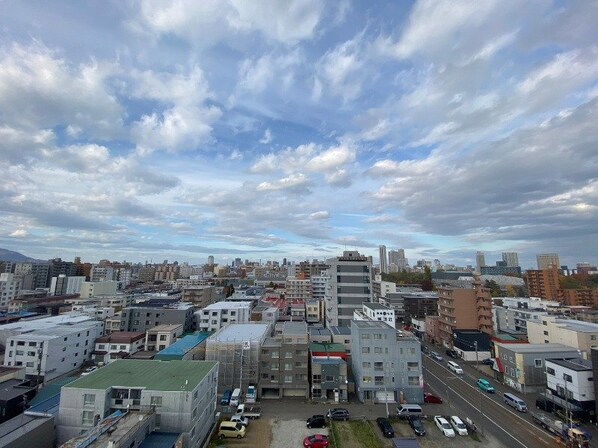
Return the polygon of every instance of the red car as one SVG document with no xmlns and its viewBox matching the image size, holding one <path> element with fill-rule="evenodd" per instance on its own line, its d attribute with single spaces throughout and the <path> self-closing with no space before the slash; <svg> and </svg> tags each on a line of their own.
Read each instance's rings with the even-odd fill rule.
<svg viewBox="0 0 598 448">
<path fill-rule="evenodd" d="M 320 434 L 315 434 L 305 438 L 303 444 L 304 447 L 315 448 L 325 448 L 329 446 L 328 436 Z"/>
<path fill-rule="evenodd" d="M 429 393 L 424 393 L 424 403 L 442 404 L 443 402 L 443 400 L 441 398 Z"/>
</svg>

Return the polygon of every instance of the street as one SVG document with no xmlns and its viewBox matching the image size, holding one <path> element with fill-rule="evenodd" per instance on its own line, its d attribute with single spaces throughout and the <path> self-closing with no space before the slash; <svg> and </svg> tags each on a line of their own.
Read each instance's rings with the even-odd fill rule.
<svg viewBox="0 0 598 448">
<path fill-rule="evenodd" d="M 475 380 L 467 371 L 462 375 L 455 375 L 444 366 L 444 362 L 437 362 L 424 355 L 423 360 L 425 369 L 424 374 L 424 379 L 429 389 L 440 396 L 463 415 L 473 420 L 481 431 L 489 432 L 505 446 L 525 448 L 546 447 L 555 447 L 555 438 L 532 423 L 527 414 L 521 414 L 504 406 L 502 400 L 502 392 L 497 388 L 496 394 L 488 394 L 481 391 L 475 386 Z"/>
</svg>

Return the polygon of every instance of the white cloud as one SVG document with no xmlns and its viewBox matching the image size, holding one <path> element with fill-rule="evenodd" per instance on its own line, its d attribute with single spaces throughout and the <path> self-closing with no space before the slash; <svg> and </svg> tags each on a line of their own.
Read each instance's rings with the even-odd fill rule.
<svg viewBox="0 0 598 448">
<path fill-rule="evenodd" d="M 197 45 L 204 45 L 214 39 L 222 39 L 231 34 L 258 32 L 267 38 L 289 44 L 299 41 L 313 38 L 323 13 L 323 4 L 314 0 L 291 0 L 283 3 L 266 0 L 248 2 L 235 0 L 223 1 L 208 1 L 197 2 L 189 0 L 182 0 L 171 2 L 165 2 L 158 0 L 146 0 L 141 3 L 139 22 L 141 26 L 165 35 L 174 34 L 190 40 Z"/>
<path fill-rule="evenodd" d="M 264 182 L 260 183 L 257 187 L 257 191 L 267 191 L 290 190 L 296 190 L 303 189 L 308 186 L 310 182 L 308 177 L 303 174 L 299 173 L 271 182 Z"/>
<path fill-rule="evenodd" d="M 264 144 L 268 144 L 272 142 L 273 140 L 273 138 L 271 130 L 269 128 L 265 130 L 264 135 L 259 141 L 259 143 Z"/>
<path fill-rule="evenodd" d="M 74 65 L 40 43 L 35 43 L 29 46 L 14 45 L 0 47 L 0 102 L 3 106 L 3 122 L 11 126 L 33 129 L 50 128 L 57 126 L 70 126 L 74 129 L 81 129 L 90 136 L 104 138 L 122 135 L 124 110 L 109 85 L 110 78 L 118 74 L 120 69 L 117 64 L 92 61 L 86 64 Z"/>
<path fill-rule="evenodd" d="M 333 186 L 340 187 L 348 187 L 352 185 L 353 181 L 352 177 L 350 172 L 345 169 L 337 169 L 337 170 L 325 174 L 325 179 L 328 184 Z"/>
<path fill-rule="evenodd" d="M 18 229 L 9 234 L 10 237 L 17 238 L 24 238 L 28 236 L 29 234 L 27 230 L 23 229 Z"/>
<path fill-rule="evenodd" d="M 309 215 L 309 219 L 314 220 L 322 220 L 327 219 L 330 217 L 330 213 L 327 211 L 319 211 L 312 213 Z"/>
<path fill-rule="evenodd" d="M 346 146 L 340 146 L 336 147 L 332 147 L 321 152 L 317 155 L 307 162 L 307 170 L 319 172 L 326 171 L 350 163 L 354 161 L 356 156 L 355 150 Z"/>
<path fill-rule="evenodd" d="M 329 89 L 331 94 L 342 97 L 345 102 L 354 99 L 360 95 L 364 78 L 364 67 L 366 56 L 361 52 L 361 48 L 363 35 L 361 34 L 353 39 L 344 43 L 329 51 L 322 57 L 318 63 L 317 70 L 318 75 L 312 96 L 316 99 L 320 97 L 322 90 L 321 84 L 325 82 Z"/>
</svg>

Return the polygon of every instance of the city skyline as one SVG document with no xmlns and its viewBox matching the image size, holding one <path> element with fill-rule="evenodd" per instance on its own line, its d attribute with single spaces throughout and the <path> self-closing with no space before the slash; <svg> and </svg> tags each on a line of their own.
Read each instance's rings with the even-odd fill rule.
<svg viewBox="0 0 598 448">
<path fill-rule="evenodd" d="M 308 0 L 285 2 L 140 2 L 82 5 L 7 1 L 0 22 L 0 102 L 4 105 L 0 119 L 0 246 L 37 258 L 161 260 L 165 259 L 203 263 L 210 254 L 218 260 L 248 259 L 327 259 L 351 249 L 378 259 L 379 246 L 404 250 L 411 265 L 421 258 L 459 265 L 475 265 L 475 252 L 482 251 L 491 266 L 506 252 L 517 252 L 522 268 L 534 267 L 536 254 L 559 253 L 561 264 L 597 263 L 598 155 L 598 90 L 598 7 L 595 3 L 443 2 L 324 3 Z"/>
</svg>

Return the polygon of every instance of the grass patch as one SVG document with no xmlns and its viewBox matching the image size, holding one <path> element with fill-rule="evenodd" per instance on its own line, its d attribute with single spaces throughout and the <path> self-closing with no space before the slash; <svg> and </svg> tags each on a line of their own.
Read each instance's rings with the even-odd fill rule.
<svg viewBox="0 0 598 448">
<path fill-rule="evenodd" d="M 383 444 L 379 437 L 374 432 L 372 426 L 368 421 L 363 421 L 355 420 L 349 422 L 350 427 L 354 437 L 360 443 L 363 448 L 383 448 Z"/>
<path fill-rule="evenodd" d="M 330 430 L 331 435 L 333 436 L 331 442 L 331 446 L 334 448 L 341 448 L 340 437 L 340 433 L 338 424 L 334 421 L 331 421 Z"/>
</svg>

